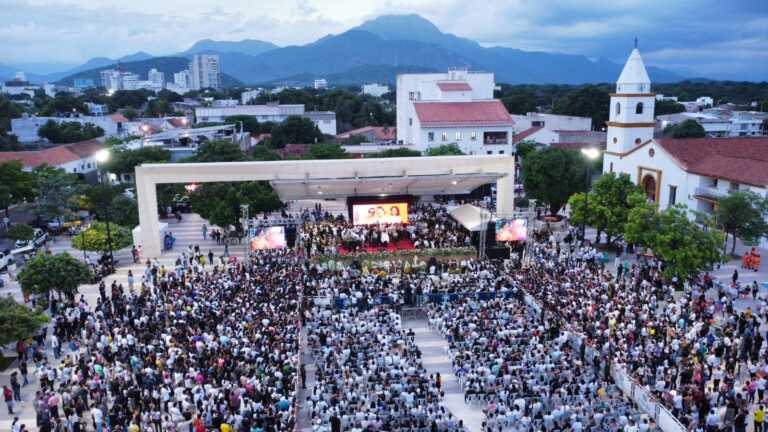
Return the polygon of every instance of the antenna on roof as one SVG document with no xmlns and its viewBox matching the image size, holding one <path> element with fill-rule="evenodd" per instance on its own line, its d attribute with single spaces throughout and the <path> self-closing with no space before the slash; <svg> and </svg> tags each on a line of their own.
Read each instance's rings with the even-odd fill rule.
<svg viewBox="0 0 768 432">
<path fill-rule="evenodd" d="M 634 48 L 637 49 L 638 47 L 638 39 L 636 36 L 634 39 Z"/>
</svg>

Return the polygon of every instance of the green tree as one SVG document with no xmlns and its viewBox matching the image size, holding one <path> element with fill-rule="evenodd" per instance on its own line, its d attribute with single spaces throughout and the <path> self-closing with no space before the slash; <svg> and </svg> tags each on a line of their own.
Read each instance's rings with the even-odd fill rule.
<svg viewBox="0 0 768 432">
<path fill-rule="evenodd" d="M 49 321 L 48 317 L 42 312 L 28 308 L 24 305 L 16 303 L 14 299 L 10 297 L 0 298 L 0 346 L 4 346 L 13 342 L 36 335 L 40 328 Z"/>
<path fill-rule="evenodd" d="M 26 200 L 30 201 L 34 199 L 35 195 L 34 188 L 35 184 L 33 176 L 29 173 L 23 170 L 23 164 L 17 160 L 13 160 L 0 163 L 0 206 L 8 217 L 9 213 L 9 206 L 20 203 Z"/>
<path fill-rule="evenodd" d="M 90 282 L 92 276 L 90 267 L 86 264 L 77 260 L 66 252 L 57 255 L 43 254 L 38 255 L 29 260 L 18 274 L 17 279 L 23 291 L 29 293 L 46 294 L 52 291 L 65 295 L 71 299 L 76 295 L 79 285 Z"/>
<path fill-rule="evenodd" d="M 228 140 L 215 140 L 213 141 L 206 142 L 199 146 L 195 155 L 191 158 L 190 162 L 226 162 L 245 161 L 246 157 L 239 145 Z"/>
<path fill-rule="evenodd" d="M 662 273 L 669 280 L 676 277 L 680 283 L 688 278 L 696 276 L 722 260 L 721 249 L 724 240 L 722 233 L 713 229 L 704 229 L 688 218 L 686 206 L 673 206 L 662 212 L 657 212 L 652 204 L 648 203 L 630 210 L 626 226 L 625 240 L 651 249 L 655 257 L 663 263 Z"/>
<path fill-rule="evenodd" d="M 148 90 L 118 90 L 109 98 L 109 110 L 112 112 L 129 107 L 135 110 L 142 110 L 149 97 L 154 94 Z"/>
<path fill-rule="evenodd" d="M 38 129 L 38 135 L 42 138 L 48 139 L 50 142 L 60 144 L 83 141 L 99 137 L 104 135 L 104 130 L 100 127 L 96 126 L 91 123 L 86 123 L 84 126 L 77 122 L 66 122 L 58 123 L 53 120 L 49 120 Z"/>
<path fill-rule="evenodd" d="M 131 229 L 139 224 L 137 201 L 122 193 L 113 198 L 110 204 L 111 221 L 124 227 Z"/>
<path fill-rule="evenodd" d="M 404 157 L 417 157 L 422 155 L 419 151 L 406 148 L 397 148 L 395 149 L 389 149 L 379 152 L 366 155 L 366 158 L 381 158 Z"/>
<path fill-rule="evenodd" d="M 446 156 L 465 155 L 461 150 L 456 143 L 451 143 L 435 147 L 431 147 L 426 150 L 425 155 L 428 156 Z"/>
<path fill-rule="evenodd" d="M 251 154 L 251 159 L 257 161 L 272 161 L 283 160 L 282 156 L 278 153 L 272 150 L 265 145 L 260 144 L 253 147 Z"/>
<path fill-rule="evenodd" d="M 247 115 L 237 115 L 235 116 L 230 116 L 225 118 L 225 123 L 238 125 L 238 129 L 242 123 L 243 130 L 252 134 L 253 137 L 264 132 L 261 125 L 255 117 Z"/>
<path fill-rule="evenodd" d="M 654 116 L 664 115 L 685 112 L 685 107 L 677 102 L 670 100 L 659 100 L 655 102 Z"/>
<path fill-rule="evenodd" d="M 122 111 L 123 116 L 127 118 L 128 120 L 132 121 L 138 117 L 139 116 L 139 112 L 135 109 L 131 107 L 128 107 Z"/>
<path fill-rule="evenodd" d="M 315 144 L 311 144 L 304 159 L 345 159 L 351 157 L 339 143 L 317 143 Z"/>
<path fill-rule="evenodd" d="M 23 111 L 19 105 L 13 102 L 6 97 L 0 95 L 0 135 L 2 135 L 6 132 L 11 130 L 11 119 L 21 117 Z"/>
<path fill-rule="evenodd" d="M 43 165 L 33 169 L 32 176 L 33 174 L 35 184 L 36 202 L 36 213 L 45 220 L 54 220 L 61 223 L 72 206 L 71 200 L 77 191 L 76 184 L 76 178 L 73 174 L 66 173 L 63 169 L 51 167 L 47 165 Z"/>
<path fill-rule="evenodd" d="M 34 239 L 34 228 L 27 224 L 19 223 L 21 224 L 15 224 L 10 227 L 7 232 L 7 236 L 13 240 L 22 241 L 28 241 Z"/>
<path fill-rule="evenodd" d="M 108 237 L 106 223 L 100 222 L 94 222 L 87 228 L 72 238 L 72 245 L 76 250 L 107 252 L 110 246 L 109 241 L 111 237 L 111 246 L 112 250 L 119 250 L 128 247 L 132 242 L 132 235 L 129 229 L 110 222 Z"/>
<path fill-rule="evenodd" d="M 715 208 L 715 215 L 716 225 L 732 237 L 731 255 L 735 254 L 736 241 L 737 237 L 749 243 L 759 241 L 761 237 L 768 235 L 768 224 L 766 220 L 768 213 L 768 200 L 751 191 L 738 191 L 730 194 L 726 197 L 719 199 Z"/>
<path fill-rule="evenodd" d="M 524 188 L 528 197 L 533 198 L 545 203 L 549 206 L 551 214 L 556 214 L 568 201 L 573 194 L 586 191 L 586 161 L 582 155 L 576 151 L 549 147 L 545 149 L 531 153 L 523 160 L 522 166 L 524 166 L 522 173 Z"/>
<path fill-rule="evenodd" d="M 165 163 L 170 161 L 171 157 L 170 151 L 160 146 L 146 146 L 136 149 L 128 149 L 117 147 L 111 149 L 109 160 L 101 165 L 104 170 L 118 175 L 127 174 L 133 174 L 136 166 L 146 163 Z"/>
<path fill-rule="evenodd" d="M 592 128 L 599 131 L 605 124 L 609 117 L 610 97 L 607 91 L 597 86 L 591 85 L 586 85 L 571 92 L 556 102 L 553 111 L 554 114 L 588 117 L 592 118 Z"/>
<path fill-rule="evenodd" d="M 581 192 L 574 195 L 568 201 L 571 211 L 571 221 L 575 226 L 583 223 L 596 228 L 598 240 L 602 233 L 606 232 L 608 244 L 617 237 L 623 235 L 630 211 L 634 208 L 644 205 L 647 200 L 641 188 L 633 183 L 627 174 L 606 173 L 597 179 L 593 184 L 587 200 L 585 193 Z M 588 201 L 588 207 L 586 210 L 584 201 Z"/>
<path fill-rule="evenodd" d="M 240 205 L 248 203 L 252 215 L 262 212 L 267 212 L 278 210 L 282 204 L 278 196 L 266 182 L 241 182 L 237 183 L 207 183 L 190 195 L 190 202 L 193 209 L 211 223 L 226 229 L 231 225 L 237 225 L 240 212 Z"/>
<path fill-rule="evenodd" d="M 39 114 L 43 116 L 56 116 L 62 113 L 74 113 L 87 114 L 88 110 L 87 107 L 83 101 L 70 93 L 60 92 L 55 95 L 55 97 L 47 100 L 44 106 L 40 109 Z"/>
<path fill-rule="evenodd" d="M 674 138 L 701 138 L 705 137 L 706 133 L 703 127 L 696 121 L 692 119 L 683 121 L 681 124 L 667 126 L 664 130 L 664 134 L 670 134 Z"/>
<path fill-rule="evenodd" d="M 538 145 L 535 141 L 525 140 L 520 142 L 515 145 L 516 151 L 515 149 L 519 161 L 522 161 L 527 155 L 537 151 Z"/>
<path fill-rule="evenodd" d="M 271 145 L 275 148 L 283 148 L 287 144 L 309 144 L 323 142 L 324 136 L 313 122 L 309 119 L 298 116 L 289 116 L 286 120 L 274 127 L 272 134 Z"/>
<path fill-rule="evenodd" d="M 503 97 L 501 101 L 507 109 L 509 113 L 523 115 L 529 112 L 536 112 L 537 108 L 533 98 L 528 93 L 516 93 L 511 95 Z"/>
</svg>

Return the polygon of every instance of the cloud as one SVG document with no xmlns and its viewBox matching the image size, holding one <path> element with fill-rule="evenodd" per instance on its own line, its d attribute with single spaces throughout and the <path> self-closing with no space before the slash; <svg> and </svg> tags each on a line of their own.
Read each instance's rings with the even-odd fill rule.
<svg viewBox="0 0 768 432">
<path fill-rule="evenodd" d="M 475 40 L 485 46 L 503 46 L 529 50 L 576 54 L 624 62 L 635 36 L 639 37 L 641 50 L 650 65 L 693 71 L 699 76 L 718 75 L 741 76 L 752 79 L 766 76 L 768 65 L 759 47 L 768 46 L 768 1 L 722 0 L 560 0 L 544 1 L 522 0 L 485 0 L 479 8 L 477 3 L 458 0 L 185 0 L 183 8 L 178 3 L 146 0 L 0 0 L 0 38 L 3 42 L 0 59 L 4 63 L 60 62 L 77 63 L 96 56 L 118 57 L 141 50 L 157 55 L 179 52 L 201 39 L 238 40 L 247 38 L 265 40 L 282 45 L 309 43 L 329 33 L 339 33 L 381 14 L 416 13 L 428 18 L 444 31 Z"/>
</svg>

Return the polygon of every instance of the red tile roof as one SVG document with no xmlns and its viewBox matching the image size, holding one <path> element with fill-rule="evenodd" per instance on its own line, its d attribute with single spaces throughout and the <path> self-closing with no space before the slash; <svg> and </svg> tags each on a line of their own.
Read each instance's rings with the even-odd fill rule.
<svg viewBox="0 0 768 432">
<path fill-rule="evenodd" d="M 541 126 L 535 126 L 513 135 L 513 144 L 516 143 L 520 142 L 524 140 L 530 136 L 534 134 L 544 128 Z"/>
<path fill-rule="evenodd" d="M 45 164 L 54 167 L 89 157 L 105 147 L 98 139 L 96 139 L 64 145 L 42 150 L 36 151 L 0 152 L 0 162 L 15 160 L 21 161 L 24 166 L 32 168 Z"/>
<path fill-rule="evenodd" d="M 684 139 L 662 138 L 655 140 L 683 169 L 690 173 L 710 177 L 719 178 L 760 187 L 768 187 L 768 137 L 754 138 L 696 138 Z"/>
<path fill-rule="evenodd" d="M 128 122 L 129 120 L 122 114 L 116 113 L 118 114 L 112 114 L 108 116 L 110 119 L 116 122 Z"/>
<path fill-rule="evenodd" d="M 471 91 L 472 87 L 468 83 L 464 82 L 440 82 L 437 84 L 441 91 Z"/>
<path fill-rule="evenodd" d="M 496 99 L 489 101 L 459 102 L 423 102 L 414 104 L 417 116 L 422 126 L 429 127 L 452 126 L 512 126 L 514 122 L 502 103 Z"/>
<path fill-rule="evenodd" d="M 347 139 L 352 136 L 370 133 L 372 133 L 375 138 L 379 140 L 396 140 L 396 127 L 367 126 L 365 127 L 356 129 L 348 131 L 344 133 L 337 135 L 337 138 L 342 139 Z"/>
</svg>

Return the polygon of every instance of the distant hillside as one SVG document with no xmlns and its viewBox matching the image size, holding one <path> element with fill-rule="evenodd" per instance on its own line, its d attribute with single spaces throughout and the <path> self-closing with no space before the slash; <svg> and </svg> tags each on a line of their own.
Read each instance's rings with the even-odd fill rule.
<svg viewBox="0 0 768 432">
<path fill-rule="evenodd" d="M 206 53 L 210 52 L 223 53 L 231 52 L 245 54 L 255 56 L 280 47 L 270 42 L 249 39 L 238 41 L 216 41 L 209 39 L 205 39 L 195 43 L 191 48 L 179 54 L 183 56 L 190 56 L 197 53 Z"/>
<path fill-rule="evenodd" d="M 331 74 L 312 74 L 308 73 L 300 74 L 271 81 L 268 81 L 258 84 L 272 86 L 280 85 L 295 86 L 303 86 L 312 85 L 315 79 L 325 78 L 330 85 L 359 85 L 372 82 L 394 85 L 396 75 L 407 73 L 434 73 L 438 70 L 417 66 L 396 66 L 374 65 L 363 65 L 344 72 Z"/>
<path fill-rule="evenodd" d="M 146 79 L 148 71 L 154 68 L 159 71 L 164 72 L 167 80 L 172 80 L 175 73 L 188 68 L 189 62 L 186 58 L 180 57 L 156 57 L 145 60 L 120 63 L 121 67 L 126 71 L 138 74 L 141 79 Z M 104 70 L 114 68 L 117 64 L 112 64 L 79 72 L 65 77 L 59 80 L 57 84 L 72 86 L 75 78 L 93 79 L 95 83 L 99 83 L 101 78 L 99 73 Z M 227 74 L 222 74 L 222 85 L 225 87 L 240 85 L 241 82 Z"/>
</svg>

